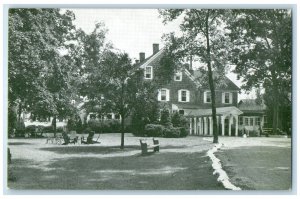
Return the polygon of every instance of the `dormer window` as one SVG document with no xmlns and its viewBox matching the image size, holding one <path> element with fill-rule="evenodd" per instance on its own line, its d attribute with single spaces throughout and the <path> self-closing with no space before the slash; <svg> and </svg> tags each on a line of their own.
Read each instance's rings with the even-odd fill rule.
<svg viewBox="0 0 300 199">
<path fill-rule="evenodd" d="M 211 103 L 211 92 L 207 91 L 205 92 L 204 93 L 204 103 Z"/>
<path fill-rule="evenodd" d="M 182 81 L 182 72 L 180 71 L 178 72 L 176 72 L 174 76 L 174 80 L 177 81 Z"/>
<path fill-rule="evenodd" d="M 170 99 L 169 94 L 169 89 L 161 88 L 163 89 L 158 90 L 158 101 L 169 101 L 169 97 Z"/>
<path fill-rule="evenodd" d="M 153 71 L 152 68 L 153 70 L 152 66 L 146 66 L 145 69 L 144 73 L 145 79 L 152 79 L 153 75 Z"/>
<path fill-rule="evenodd" d="M 178 101 L 181 102 L 189 102 L 190 100 L 190 94 L 189 90 L 182 90 L 184 89 L 178 91 Z"/>
</svg>

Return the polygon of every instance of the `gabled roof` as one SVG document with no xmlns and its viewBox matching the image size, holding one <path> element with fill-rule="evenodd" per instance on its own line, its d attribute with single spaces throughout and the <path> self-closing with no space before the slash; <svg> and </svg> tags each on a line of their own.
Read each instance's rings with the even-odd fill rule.
<svg viewBox="0 0 300 199">
<path fill-rule="evenodd" d="M 258 102 L 256 99 L 244 99 L 240 101 L 238 105 L 238 108 L 244 112 L 264 112 L 266 110 L 266 106 L 263 102 L 259 103 Z"/>
<path fill-rule="evenodd" d="M 226 76 L 224 76 L 220 78 L 220 81 L 215 83 L 216 88 L 214 89 L 219 90 L 239 90 L 241 89 Z M 203 89 L 209 89 L 209 87 L 208 82 L 203 78 L 206 78 L 203 73 L 204 72 L 198 71 L 200 70 L 196 70 L 195 69 L 194 74 L 195 79 L 202 83 L 202 85 L 201 83 Z M 219 75 L 215 72 L 213 72 L 213 77 L 215 78 Z"/>
<path fill-rule="evenodd" d="M 195 83 L 198 88 L 200 87 L 203 89 L 209 89 L 209 85 L 208 87 L 207 81 L 201 81 L 204 76 L 201 72 L 197 70 L 193 71 L 193 74 L 191 74 L 186 68 L 184 71 L 187 76 Z M 155 54 L 154 54 L 147 58 L 142 62 L 138 64 L 140 68 L 144 68 L 146 66 L 150 66 L 157 65 L 161 64 L 159 62 L 163 55 L 163 53 L 165 50 L 166 49 L 162 48 Z M 223 80 L 218 83 L 216 83 L 216 90 L 240 90 L 240 88 L 235 84 L 227 77 L 222 77 L 222 79 Z M 217 73 L 213 73 L 214 76 L 217 76 Z M 203 83 L 204 82 L 205 82 L 207 83 Z"/>
</svg>

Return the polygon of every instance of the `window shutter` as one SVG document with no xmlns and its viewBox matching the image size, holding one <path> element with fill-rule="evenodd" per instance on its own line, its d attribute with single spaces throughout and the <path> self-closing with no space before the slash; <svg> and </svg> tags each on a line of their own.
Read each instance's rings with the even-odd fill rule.
<svg viewBox="0 0 300 199">
<path fill-rule="evenodd" d="M 205 91 L 204 94 L 204 103 L 208 102 L 206 101 L 207 97 L 207 93 Z"/>
<path fill-rule="evenodd" d="M 158 93 L 158 101 L 161 101 L 161 90 L 159 88 Z"/>
<path fill-rule="evenodd" d="M 168 88 L 167 90 L 166 88 L 166 101 L 170 101 L 170 94 L 168 93 L 170 93 Z"/>
<path fill-rule="evenodd" d="M 231 92 L 229 95 L 229 103 L 232 104 L 232 100 L 233 94 Z"/>
<path fill-rule="evenodd" d="M 178 101 L 181 102 L 181 90 L 178 90 Z"/>
<path fill-rule="evenodd" d="M 190 91 L 187 90 L 186 93 L 186 101 L 189 102 L 190 102 Z"/>
<path fill-rule="evenodd" d="M 225 93 L 223 91 L 222 96 L 222 103 L 225 103 Z"/>
</svg>

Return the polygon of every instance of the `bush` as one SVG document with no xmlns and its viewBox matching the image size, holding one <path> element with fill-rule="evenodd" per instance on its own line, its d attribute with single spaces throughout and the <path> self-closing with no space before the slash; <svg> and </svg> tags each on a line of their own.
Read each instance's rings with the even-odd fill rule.
<svg viewBox="0 0 300 199">
<path fill-rule="evenodd" d="M 171 118 L 170 115 L 169 110 L 165 109 L 164 108 L 161 112 L 161 118 L 160 123 L 165 126 L 172 126 Z"/>
<path fill-rule="evenodd" d="M 25 127 L 25 132 L 31 134 L 36 132 L 36 130 L 37 126 L 33 125 L 28 125 L 30 126 Z"/>
<path fill-rule="evenodd" d="M 97 133 L 119 133 L 121 130 L 121 125 L 119 121 L 120 120 L 107 120 L 103 121 L 92 119 L 88 122 L 87 126 L 90 130 L 95 131 Z"/>
<path fill-rule="evenodd" d="M 162 137 L 163 135 L 164 130 L 164 126 L 159 124 L 147 124 L 145 127 L 145 135 L 149 137 Z"/>
<path fill-rule="evenodd" d="M 189 122 L 187 118 L 186 118 L 182 115 L 177 112 L 175 112 L 172 116 L 172 123 L 174 127 L 188 127 Z"/>
<path fill-rule="evenodd" d="M 54 133 L 53 126 L 44 126 L 42 130 L 43 130 L 43 133 L 53 133 L 53 131 Z"/>
<path fill-rule="evenodd" d="M 186 137 L 188 134 L 189 133 L 188 128 L 184 127 L 180 127 L 179 130 L 180 128 L 180 137 Z"/>
<path fill-rule="evenodd" d="M 163 133 L 164 137 L 169 138 L 179 138 L 181 133 L 181 128 L 169 127 L 165 127 Z"/>
</svg>

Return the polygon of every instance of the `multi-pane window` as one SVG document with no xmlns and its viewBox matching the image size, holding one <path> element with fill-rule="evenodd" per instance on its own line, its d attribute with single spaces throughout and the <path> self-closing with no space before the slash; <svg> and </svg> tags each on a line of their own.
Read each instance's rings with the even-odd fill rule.
<svg viewBox="0 0 300 199">
<path fill-rule="evenodd" d="M 187 101 L 187 91 L 182 91 L 181 94 L 181 101 L 183 102 Z"/>
<path fill-rule="evenodd" d="M 204 102 L 207 103 L 211 103 L 211 92 L 207 92 L 209 91 L 205 92 L 204 93 Z"/>
<path fill-rule="evenodd" d="M 166 94 L 167 96 L 167 91 L 164 89 L 162 89 L 161 92 L 161 101 L 166 101 L 166 96 L 167 98 Z"/>
<path fill-rule="evenodd" d="M 169 101 L 169 97 L 170 99 L 169 94 L 169 89 L 163 88 L 161 89 L 159 89 L 158 92 L 158 101 Z"/>
<path fill-rule="evenodd" d="M 248 126 L 249 124 L 249 119 L 247 118 L 245 118 L 245 125 Z"/>
<path fill-rule="evenodd" d="M 243 117 L 239 117 L 239 125 L 243 125 Z"/>
<path fill-rule="evenodd" d="M 183 90 L 178 90 L 178 101 L 181 102 L 189 102 L 190 100 L 190 91 L 186 90 L 181 89 Z"/>
<path fill-rule="evenodd" d="M 225 103 L 230 103 L 230 93 L 225 93 Z"/>
<path fill-rule="evenodd" d="M 146 66 L 145 69 L 145 79 L 152 79 L 152 66 Z"/>
<path fill-rule="evenodd" d="M 254 124 L 259 126 L 261 121 L 260 120 L 260 119 L 261 118 L 257 117 L 255 122 L 256 123 Z"/>
<path fill-rule="evenodd" d="M 179 114 L 184 115 L 184 110 L 179 110 Z"/>
<path fill-rule="evenodd" d="M 222 103 L 227 104 L 232 104 L 232 93 L 228 92 L 224 92 L 223 94 L 222 92 Z"/>
<path fill-rule="evenodd" d="M 250 118 L 250 126 L 253 126 L 253 118 Z"/>
</svg>

